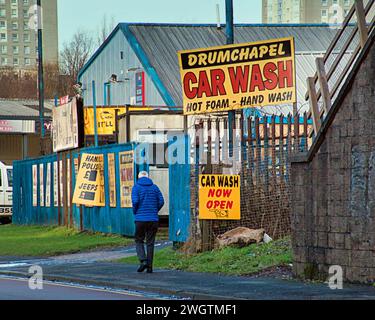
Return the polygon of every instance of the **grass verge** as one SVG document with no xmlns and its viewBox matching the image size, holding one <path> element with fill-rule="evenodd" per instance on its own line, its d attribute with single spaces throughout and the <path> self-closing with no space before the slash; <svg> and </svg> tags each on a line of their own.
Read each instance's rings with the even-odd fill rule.
<svg viewBox="0 0 375 320">
<path fill-rule="evenodd" d="M 114 235 L 107 235 L 96 233 L 91 233 L 87 232 L 81 233 L 75 230 L 62 227 L 21 226 L 10 225 L 0 226 L 0 256 L 51 256 L 60 254 L 80 252 L 98 248 L 111 247 L 126 246 L 133 243 L 133 239 L 123 237 Z"/>
<path fill-rule="evenodd" d="M 154 267 L 158 268 L 188 271 L 193 272 L 205 272 L 232 275 L 250 275 L 272 267 L 281 266 L 285 266 L 292 263 L 292 258 L 290 238 L 287 238 L 275 241 L 268 244 L 256 244 L 243 248 L 236 248 L 228 247 L 194 255 L 187 255 L 178 251 L 174 251 L 171 247 L 159 251 L 155 254 Z M 118 260 L 122 263 L 133 264 L 139 263 L 135 256 Z"/>
</svg>

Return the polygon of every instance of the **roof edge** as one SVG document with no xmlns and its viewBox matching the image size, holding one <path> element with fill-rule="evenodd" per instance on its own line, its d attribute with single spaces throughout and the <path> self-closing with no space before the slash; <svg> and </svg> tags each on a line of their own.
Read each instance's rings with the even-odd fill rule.
<svg viewBox="0 0 375 320">
<path fill-rule="evenodd" d="M 293 23 L 285 24 L 273 24 L 251 23 L 238 23 L 233 25 L 236 27 L 340 27 L 343 25 L 339 24 L 313 23 L 307 24 L 308 23 L 300 24 Z M 191 23 L 156 23 L 133 22 L 129 23 L 120 23 L 125 24 L 129 26 L 151 26 L 172 27 L 217 27 L 217 24 L 213 23 L 195 23 L 197 24 Z M 227 25 L 222 23 L 220 26 L 224 27 Z"/>
<path fill-rule="evenodd" d="M 132 49 L 140 61 L 146 71 L 147 75 L 150 77 L 159 93 L 168 107 L 172 107 L 176 106 L 176 105 L 170 94 L 161 80 L 159 76 L 149 60 L 147 55 L 133 33 L 131 31 L 128 24 L 122 22 L 119 26 L 127 40 Z"/>
<path fill-rule="evenodd" d="M 107 38 L 101 45 L 94 53 L 91 57 L 82 68 L 79 72 L 77 78 L 78 83 L 80 81 L 83 74 L 89 67 L 94 61 L 96 58 L 102 51 L 107 45 L 115 35 L 120 28 L 120 24 L 119 23 Z"/>
</svg>

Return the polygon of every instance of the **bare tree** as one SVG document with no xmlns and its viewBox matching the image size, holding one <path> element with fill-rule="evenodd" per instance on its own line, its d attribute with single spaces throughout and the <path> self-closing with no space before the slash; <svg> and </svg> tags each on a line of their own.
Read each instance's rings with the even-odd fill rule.
<svg viewBox="0 0 375 320">
<path fill-rule="evenodd" d="M 106 14 L 105 14 L 102 19 L 101 23 L 99 27 L 97 39 L 97 43 L 98 47 L 105 41 L 115 27 L 115 19 L 112 15 L 109 21 Z"/>
<path fill-rule="evenodd" d="M 78 30 L 73 36 L 72 40 L 69 42 L 64 44 L 63 48 L 60 54 L 60 67 L 63 74 L 69 76 L 72 85 L 76 82 L 77 78 L 79 72 L 91 56 L 93 49 L 93 40 L 89 33 L 82 30 Z"/>
</svg>

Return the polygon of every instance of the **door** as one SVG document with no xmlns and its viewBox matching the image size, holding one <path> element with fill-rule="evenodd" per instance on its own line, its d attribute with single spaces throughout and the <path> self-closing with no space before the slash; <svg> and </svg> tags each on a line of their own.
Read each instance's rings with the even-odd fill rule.
<svg viewBox="0 0 375 320">
<path fill-rule="evenodd" d="M 164 216 L 168 216 L 169 214 L 169 172 L 168 168 L 160 168 L 153 166 L 149 166 L 149 173 L 150 177 L 153 181 L 159 188 L 164 198 L 165 202 L 164 206 L 159 213 L 159 215 Z"/>
<path fill-rule="evenodd" d="M 5 205 L 5 191 L 4 184 L 5 186 L 4 175 L 5 167 L 0 165 L 0 208 L 3 208 Z M 4 212 L 0 211 L 0 215 L 1 214 Z"/>
<path fill-rule="evenodd" d="M 12 197 L 13 183 L 13 171 L 12 167 L 9 167 L 9 166 L 5 168 L 4 171 L 3 175 L 5 175 L 5 179 L 4 179 L 6 183 L 4 189 L 4 194 L 5 206 L 12 208 L 13 201 Z"/>
</svg>

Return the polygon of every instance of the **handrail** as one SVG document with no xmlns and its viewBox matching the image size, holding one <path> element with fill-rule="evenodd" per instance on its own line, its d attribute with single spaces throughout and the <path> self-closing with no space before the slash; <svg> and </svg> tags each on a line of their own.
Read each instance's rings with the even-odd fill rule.
<svg viewBox="0 0 375 320">
<path fill-rule="evenodd" d="M 350 11 L 342 24 L 340 31 L 336 34 L 333 40 L 323 57 L 325 63 L 333 52 L 333 51 L 343 34 L 347 27 L 349 27 L 349 23 L 353 16 L 356 11 L 354 3 Z M 355 36 L 358 31 L 358 22 L 354 27 L 350 36 L 347 40 L 342 48 L 338 57 L 336 58 L 334 63 L 327 74 L 327 80 L 329 81 L 334 72 L 334 70 L 337 66 L 346 52 Z M 374 0 L 370 0 L 366 6 L 365 11 L 365 16 L 370 12 L 371 8 L 374 3 Z M 315 85 L 318 80 L 318 76 L 317 71 L 313 77 Z M 306 102 L 309 98 L 309 92 L 306 92 L 305 98 Z M 317 98 L 320 99 L 321 95 L 320 89 L 317 94 Z"/>
<path fill-rule="evenodd" d="M 309 119 L 313 117 L 314 126 L 313 127 L 315 132 L 321 128 L 321 120 L 325 113 L 330 112 L 325 108 L 319 111 L 318 102 L 323 97 L 323 105 L 327 106 L 332 106 L 332 101 L 346 76 L 355 62 L 369 37 L 370 33 L 375 32 L 375 15 L 369 24 L 366 21 L 371 10 L 375 10 L 375 0 L 370 0 L 364 9 L 363 0 L 356 0 L 342 25 L 342 29 L 336 34 L 323 58 L 317 58 L 317 71 L 313 77 L 308 78 L 308 90 L 305 97 L 310 103 L 310 111 L 308 115 Z M 336 70 L 358 33 L 360 41 L 358 45 L 355 49 L 350 59 L 340 74 L 339 79 L 333 85 L 329 93 L 328 84 Z M 357 17 L 357 22 L 338 54 L 335 58 L 327 73 L 324 67 L 326 63 L 333 53 L 335 48 L 347 30 L 350 21 L 355 14 Z M 320 89 L 316 90 L 316 83 L 320 81 Z M 324 90 L 324 96 L 322 92 L 322 87 Z"/>
</svg>

